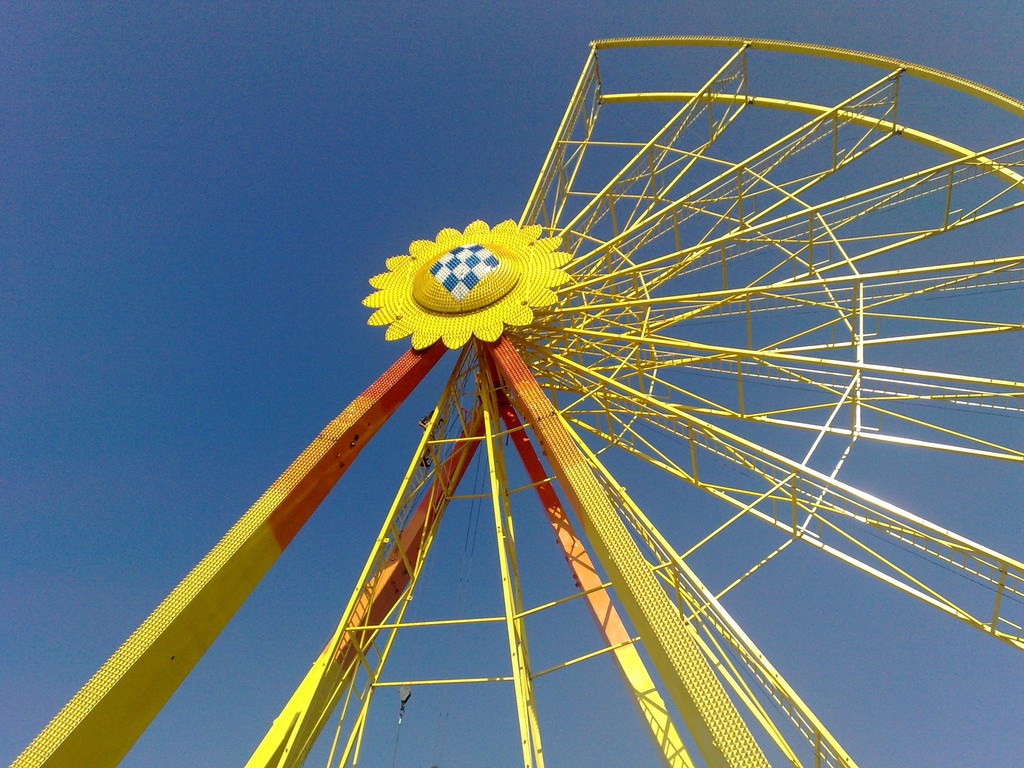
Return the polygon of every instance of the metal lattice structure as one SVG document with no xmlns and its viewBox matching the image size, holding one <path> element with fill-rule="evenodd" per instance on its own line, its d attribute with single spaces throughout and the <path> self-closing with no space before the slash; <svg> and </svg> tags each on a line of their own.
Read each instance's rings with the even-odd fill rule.
<svg viewBox="0 0 1024 768">
<path fill-rule="evenodd" d="M 728 593 L 802 546 L 977 630 L 978 640 L 1024 649 L 1024 564 L 870 491 L 852 464 L 862 452 L 883 461 L 932 456 L 956 459 L 968 474 L 973 462 L 1024 464 L 1020 363 L 1024 259 L 1011 229 L 999 229 L 1024 202 L 1024 104 L 968 81 L 892 59 L 807 45 L 719 38 L 668 38 L 595 42 L 521 218 L 490 228 L 481 222 L 416 243 L 373 281 L 373 324 L 386 325 L 389 340 L 412 336 L 413 348 L 334 420 L 14 763 L 19 767 L 116 764 L 380 426 L 449 349 L 455 361 L 336 630 L 248 762 L 249 767 L 302 765 L 322 734 L 333 734 L 327 765 L 358 765 L 381 690 L 501 686 L 516 712 L 506 738 L 518 745 L 524 767 L 544 765 L 539 681 L 599 660 L 616 667 L 664 766 L 855 766 L 854 760 L 726 609 Z M 490 615 L 422 614 L 416 601 L 448 507 L 471 503 L 493 522 L 497 603 Z M 412 677 L 391 673 L 409 634 L 468 628 L 492 630 L 505 646 L 492 672 Z M 914 124 L 919 104 L 938 94 L 1003 114 L 1007 133 L 977 147 Z M 570 571 L 555 597 L 532 594 L 513 520 L 543 513 Z M 567 605 L 584 606 L 598 626 L 589 650 L 570 649 L 540 670 L 526 627 Z M 718 520 L 703 528 L 649 511 L 616 477 L 633 486 L 702 499 Z M 710 581 L 698 575 L 701 558 L 757 531 L 760 554 L 731 562 Z M 791 57 L 810 59 L 824 76 L 817 102 L 794 97 L 812 84 L 786 78 Z M 982 253 L 971 244 L 976 232 L 993 232 L 1000 252 Z M 678 73 L 700 71 L 706 76 L 681 88 Z"/>
</svg>

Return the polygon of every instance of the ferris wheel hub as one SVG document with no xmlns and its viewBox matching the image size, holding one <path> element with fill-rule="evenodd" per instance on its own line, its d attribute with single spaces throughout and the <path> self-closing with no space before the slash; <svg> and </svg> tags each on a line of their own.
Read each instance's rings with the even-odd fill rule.
<svg viewBox="0 0 1024 768">
<path fill-rule="evenodd" d="M 412 294 L 415 301 L 425 309 L 446 314 L 461 314 L 474 311 L 490 305 L 507 295 L 519 283 L 520 273 L 514 259 L 509 257 L 502 248 L 492 244 L 489 248 L 483 245 L 472 243 L 453 248 L 432 261 L 421 266 L 413 277 Z"/>
<path fill-rule="evenodd" d="M 408 254 L 387 259 L 388 272 L 376 276 L 369 281 L 377 290 L 362 302 L 376 310 L 369 320 L 369 325 L 387 325 L 386 338 L 394 341 L 411 335 L 414 349 L 425 349 L 441 339 L 449 349 L 460 348 L 474 337 L 483 341 L 496 341 L 507 326 L 522 326 L 533 322 L 533 309 L 554 305 L 557 299 L 552 289 L 569 281 L 564 268 L 571 256 L 558 250 L 561 237 L 541 237 L 541 226 L 521 227 L 510 220 L 491 227 L 477 220 L 463 230 L 443 229 L 434 240 L 418 240 L 410 244 Z"/>
</svg>

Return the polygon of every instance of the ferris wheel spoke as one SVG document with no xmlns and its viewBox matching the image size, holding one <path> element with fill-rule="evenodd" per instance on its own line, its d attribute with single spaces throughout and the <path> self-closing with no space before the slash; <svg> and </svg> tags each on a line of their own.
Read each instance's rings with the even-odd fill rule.
<svg viewBox="0 0 1024 768">
<path fill-rule="evenodd" d="M 853 435 L 863 439 L 1018 462 L 1024 461 L 1024 451 L 981 436 L 981 424 L 964 425 L 965 413 L 1010 415 L 1024 413 L 1024 383 L 944 372 L 901 368 L 825 357 L 700 344 L 661 337 L 645 337 L 580 330 L 579 334 L 594 341 L 575 355 L 570 351 L 550 357 L 541 347 L 529 346 L 538 370 L 545 371 L 555 389 L 585 393 L 592 398 L 615 397 L 600 381 L 610 377 L 691 413 L 840 435 Z M 826 414 L 841 404 L 849 408 L 848 420 L 824 426 L 811 418 L 816 414 Z M 793 394 L 786 405 L 767 406 L 776 385 L 786 385 Z M 688 372 L 713 381 L 731 381 L 731 387 L 703 384 L 703 392 L 682 385 L 685 381 L 700 383 L 701 378 L 683 378 Z M 728 404 L 722 397 L 732 392 Z"/>
<path fill-rule="evenodd" d="M 594 264 L 604 268 L 608 253 L 623 254 L 620 264 L 630 264 L 637 260 L 632 256 L 661 236 L 673 234 L 677 249 L 682 241 L 706 242 L 724 229 L 729 230 L 764 219 L 783 206 L 804 206 L 799 197 L 897 134 L 899 127 L 893 121 L 897 108 L 899 71 L 894 71 L 831 108 L 822 108 L 804 124 L 742 161 L 722 163 L 725 168 L 711 180 L 682 195 L 670 194 L 675 182 L 661 191 L 658 208 L 649 207 L 642 218 L 624 232 L 577 259 L 576 274 L 590 273 L 584 266 L 592 258 Z M 663 100 L 664 96 L 604 94 L 605 103 L 633 103 L 652 99 Z M 682 228 L 699 226 L 698 220 L 711 221 L 699 235 L 695 232 L 684 238 L 680 236 Z M 685 98 L 712 98 L 714 94 L 691 94 Z M 804 156 L 809 150 L 818 151 L 809 162 Z M 805 165 L 812 162 L 812 168 L 799 167 L 797 159 Z"/>
<path fill-rule="evenodd" d="M 793 724 L 812 750 L 814 765 L 852 767 L 856 764 L 727 611 L 717 598 L 629 496 L 584 441 L 577 438 L 577 443 L 619 513 L 637 533 L 637 540 L 645 545 L 651 557 L 651 566 L 689 623 L 698 629 L 703 652 L 724 677 L 736 696 L 765 730 L 787 760 L 796 765 L 802 765 L 751 689 L 760 688 L 768 698 Z"/>
<path fill-rule="evenodd" d="M 648 293 L 679 277 L 711 268 L 722 271 L 722 287 L 729 288 L 728 265 L 742 256 L 746 264 L 757 255 L 770 257 L 752 283 L 748 278 L 740 282 L 746 286 L 783 279 L 782 271 L 792 271 L 788 279 L 858 270 L 866 260 L 943 233 L 973 224 L 1024 206 L 1022 177 L 1014 170 L 1024 159 L 1024 140 L 1015 140 L 851 193 L 765 221 L 748 222 L 730 232 L 689 247 L 620 267 L 614 274 L 579 278 L 572 287 L 586 299 L 590 290 L 626 297 L 637 295 L 633 287 L 641 284 Z M 905 226 L 912 219 L 914 227 Z"/>
<path fill-rule="evenodd" d="M 633 404 L 634 412 L 650 425 L 679 439 L 689 454 L 686 472 L 674 475 L 792 537 L 813 546 L 982 631 L 1024 650 L 1020 613 L 1024 607 L 1024 565 L 898 507 L 714 425 L 686 411 L 609 380 L 608 389 L 623 392 Z M 970 598 L 977 606 L 969 609 L 925 584 L 925 579 L 910 575 L 910 569 L 920 560 L 931 561 L 981 587 Z M 906 565 L 879 554 L 865 537 L 898 546 Z M 735 465 L 746 479 L 741 486 L 717 478 L 722 466 Z M 621 435 L 605 434 L 607 439 L 622 443 Z M 1008 604 L 1013 602 L 1018 614 L 1009 615 Z M 800 521 L 813 517 L 816 529 Z M 593 427 L 600 433 L 604 429 L 596 419 Z M 668 474 L 676 474 L 666 465 Z"/>
<path fill-rule="evenodd" d="M 712 416 L 843 435 L 854 435 L 862 439 L 949 451 L 1016 462 L 1024 461 L 1023 451 L 941 423 L 933 414 L 927 420 L 909 410 L 926 404 L 938 416 L 944 411 L 1014 414 L 1024 412 L 1024 383 L 965 376 L 944 372 L 903 369 L 837 360 L 717 347 L 699 353 L 700 345 L 680 344 L 676 350 L 662 348 L 656 356 L 640 357 L 647 373 L 626 367 L 627 376 L 616 380 L 672 406 L 705 418 Z M 531 349 L 537 358 L 535 363 L 556 390 L 583 393 L 588 399 L 629 402 L 631 395 L 609 391 L 604 380 L 612 366 L 595 366 L 591 359 L 559 355 L 546 361 L 544 354 Z M 727 406 L 721 402 L 722 387 L 713 387 L 718 396 L 714 399 L 676 385 L 666 373 L 676 366 L 734 382 L 735 404 Z M 746 399 L 742 382 L 756 382 L 775 387 L 780 383 L 805 390 L 807 400 L 784 407 L 757 409 L 754 399 Z M 906 434 L 884 433 L 880 427 L 868 426 L 866 416 L 873 415 L 918 431 L 931 431 L 936 438 L 926 441 Z M 851 408 L 849 427 L 793 419 L 828 412 L 845 403 Z M 618 339 L 627 350 L 634 354 L 639 346 L 632 338 Z M 616 346 L 607 345 L 605 360 L 614 360 Z"/>
<path fill-rule="evenodd" d="M 823 302 L 816 306 L 828 310 L 826 317 L 814 324 L 762 344 L 760 349 L 793 353 L 820 351 L 856 350 L 861 357 L 865 348 L 925 341 L 944 341 L 1024 330 L 1024 323 L 955 316 L 953 307 L 944 315 L 923 314 L 910 305 L 910 301 L 948 290 L 970 291 L 970 287 L 959 287 L 949 284 L 915 290 L 902 296 L 889 296 L 881 300 L 872 300 L 867 297 L 863 284 L 857 282 L 846 300 L 839 301 L 833 293 L 831 306 Z M 879 311 L 901 300 L 908 301 L 907 312 Z M 806 302 L 804 308 L 814 307 Z"/>
<path fill-rule="evenodd" d="M 866 315 L 882 317 L 881 309 L 903 302 L 924 298 L 968 295 L 1011 288 L 1024 284 L 1024 257 L 1014 256 L 955 263 L 857 273 L 853 275 L 805 276 L 767 284 L 663 296 L 623 297 L 609 294 L 583 303 L 551 309 L 540 315 L 540 320 L 559 321 L 564 325 L 601 327 L 637 324 L 635 318 L 642 317 L 649 333 L 664 333 L 675 326 L 697 320 L 722 320 L 732 318 L 750 323 L 757 315 L 793 310 L 822 310 L 838 313 L 832 323 L 840 322 L 851 328 L 850 318 L 858 311 Z M 859 304 L 855 299 L 856 291 L 863 292 Z"/>
<path fill-rule="evenodd" d="M 567 108 L 520 219 L 520 225 L 538 224 L 552 231 L 557 228 L 568 199 L 568 194 L 579 170 L 597 119 L 600 103 L 598 92 L 600 84 L 598 74 L 596 51 L 591 48 L 575 89 L 569 101 Z"/>
<path fill-rule="evenodd" d="M 690 99 L 647 141 L 638 147 L 635 153 L 600 190 L 592 193 L 576 191 L 583 201 L 582 208 L 558 231 L 565 239 L 567 249 L 574 253 L 586 237 L 615 238 L 662 201 L 743 110 L 743 102 L 731 102 L 715 116 L 711 108 L 714 94 L 726 92 L 737 94 L 746 91 L 746 46 L 741 45 L 695 95 Z M 684 140 L 702 116 L 706 116 L 708 124 L 707 138 L 697 137 L 695 146 L 689 148 Z M 595 228 L 604 220 L 603 235 L 596 235 Z M 622 148 L 637 146 L 632 141 L 617 145 Z"/>
<path fill-rule="evenodd" d="M 916 426 L 940 431 L 948 438 L 958 442 L 944 442 L 911 438 L 905 435 L 887 434 L 864 427 L 845 427 L 837 424 L 835 417 L 848 403 L 849 389 L 845 393 L 837 393 L 835 401 L 814 406 L 813 410 L 822 412 L 824 423 L 782 418 L 776 415 L 750 414 L 740 417 L 723 409 L 708 408 L 690 410 L 703 417 L 713 416 L 732 418 L 790 429 L 800 429 L 819 436 L 830 435 L 856 440 L 893 444 L 905 447 L 946 452 L 965 456 L 1016 462 L 1024 461 L 1024 452 L 959 432 L 909 418 L 896 413 L 873 409 L 880 413 L 884 413 L 894 421 L 905 421 Z M 638 416 L 635 408 L 628 400 L 611 397 L 591 386 L 591 392 L 604 398 L 591 406 L 572 405 L 565 410 L 576 424 L 599 417 L 605 422 L 600 435 L 616 446 L 629 449 L 630 444 L 638 440 L 645 443 L 644 451 L 656 450 L 637 430 Z M 567 383 L 560 384 L 556 382 L 549 385 L 557 392 L 579 392 Z M 669 461 L 659 450 L 655 461 Z M 794 416 L 804 415 L 813 409 L 807 406 Z"/>
<path fill-rule="evenodd" d="M 904 246 L 1005 213 L 1021 206 L 1022 179 L 1014 168 L 1020 165 L 1024 142 L 1015 141 L 961 158 L 825 202 L 757 226 L 743 228 L 690 249 L 681 262 L 682 270 L 669 270 L 655 276 L 641 272 L 646 284 L 657 287 L 677 275 L 706 268 L 710 264 L 723 269 L 723 285 L 726 265 L 740 257 L 748 259 L 761 253 L 769 257 L 761 276 L 748 284 L 755 285 L 770 279 L 774 281 L 787 268 L 792 270 L 791 281 L 802 277 L 858 271 L 867 259 L 897 250 Z M 906 227 L 903 220 L 920 222 L 920 226 Z"/>
<path fill-rule="evenodd" d="M 834 384 L 840 377 L 835 372 L 807 371 L 791 372 L 777 366 L 769 366 L 766 373 L 755 368 L 744 368 L 743 375 L 748 381 L 759 378 L 769 382 L 814 383 L 834 396 L 824 401 L 754 412 L 747 409 L 742 415 L 721 411 L 700 411 L 708 414 L 819 433 L 853 437 L 857 439 L 946 452 L 968 456 L 1024 463 L 1024 451 L 970 433 L 963 428 L 955 429 L 941 425 L 933 416 L 927 420 L 883 406 L 879 403 L 890 403 L 900 408 L 947 407 L 981 409 L 987 414 L 994 410 L 1024 412 L 1024 394 L 1018 392 L 1011 405 L 1004 405 L 1012 397 L 1002 392 L 975 391 L 909 381 L 879 380 L 851 375 L 845 389 Z M 845 404 L 851 411 L 847 426 L 837 423 L 822 424 L 809 420 L 816 414 L 831 412 Z M 907 432 L 932 435 L 931 439 L 914 438 Z M 906 428 L 902 434 L 893 428 L 892 424 Z"/>
<path fill-rule="evenodd" d="M 544 339 L 562 339 L 568 352 L 602 350 L 606 359 L 643 347 L 659 351 L 646 357 L 648 366 L 685 365 L 696 370 L 730 369 L 733 374 L 744 358 L 759 365 L 776 354 L 816 358 L 822 355 L 845 355 L 847 349 L 863 359 L 866 349 L 899 343 L 929 342 L 1020 331 L 1024 324 L 999 322 L 1000 306 L 1008 308 L 1009 301 L 980 303 L 974 298 L 988 292 L 1013 290 L 1024 283 L 1024 259 L 1020 256 L 868 273 L 806 278 L 761 286 L 641 299 L 608 298 L 546 312 L 528 336 L 542 344 Z M 689 322 L 716 322 L 746 342 L 739 350 L 693 345 L 698 354 L 686 355 L 686 340 L 679 338 Z M 791 332 L 784 338 L 764 339 L 762 315 L 798 318 L 803 330 Z M 950 310 L 939 316 L 890 311 L 915 308 L 918 302 L 943 297 Z M 984 401 L 989 395 L 975 391 L 949 402 L 1001 406 Z M 960 298 L 973 301 L 960 312 L 955 311 Z M 834 358 L 823 364 L 834 367 Z"/>
</svg>

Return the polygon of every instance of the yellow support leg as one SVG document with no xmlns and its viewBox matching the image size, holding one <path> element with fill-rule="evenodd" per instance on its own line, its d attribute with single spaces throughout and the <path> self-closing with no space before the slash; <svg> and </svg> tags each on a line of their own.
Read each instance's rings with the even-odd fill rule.
<svg viewBox="0 0 1024 768">
<path fill-rule="evenodd" d="M 478 445 L 483 428 L 479 413 L 474 414 L 465 432 L 436 469 L 434 480 L 401 530 L 397 529 L 399 515 L 411 490 L 410 485 L 433 428 L 439 407 L 425 432 L 363 570 L 359 585 L 353 593 L 334 634 L 246 764 L 246 768 L 289 768 L 302 765 L 346 687 L 352 680 L 360 665 L 366 665 L 366 654 L 378 634 L 377 626 L 386 619 L 415 581 L 449 501 L 470 463 Z M 383 556 L 390 545 L 390 554 Z"/>
<path fill-rule="evenodd" d="M 437 345 L 426 352 L 407 352 L 333 420 L 65 706 L 12 764 L 12 768 L 99 768 L 118 764 L 258 583 L 374 434 L 445 352 L 443 346 Z"/>
<path fill-rule="evenodd" d="M 500 425 L 494 382 L 490 380 L 482 393 L 485 435 L 492 502 L 497 538 L 499 562 L 513 680 L 515 690 L 524 768 L 543 768 L 544 763 L 523 620 L 513 528 L 507 494 L 500 437 L 495 435 Z"/>
<path fill-rule="evenodd" d="M 769 768 L 769 763 L 701 651 L 693 628 L 685 624 L 659 583 L 573 440 L 564 421 L 545 396 L 522 358 L 508 340 L 503 338 L 492 344 L 491 353 L 501 375 L 509 386 L 519 410 L 526 415 L 547 456 L 555 474 L 582 522 L 597 556 L 607 572 L 628 614 L 709 768 Z"/>
<path fill-rule="evenodd" d="M 544 509 L 575 580 L 581 590 L 597 626 L 609 647 L 629 692 L 635 702 L 666 768 L 695 768 L 661 696 L 606 590 L 601 587 L 602 580 L 582 542 L 577 535 L 515 411 L 501 393 L 499 404 L 503 421 Z"/>
</svg>

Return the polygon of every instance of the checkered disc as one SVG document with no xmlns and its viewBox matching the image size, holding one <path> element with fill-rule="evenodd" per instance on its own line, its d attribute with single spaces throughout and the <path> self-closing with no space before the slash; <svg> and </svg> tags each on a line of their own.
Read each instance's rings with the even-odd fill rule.
<svg viewBox="0 0 1024 768">
<path fill-rule="evenodd" d="M 480 281 L 499 266 L 499 260 L 493 253 L 482 245 L 471 244 L 458 247 L 440 257 L 430 268 L 430 273 L 456 301 L 461 302 Z"/>
</svg>

